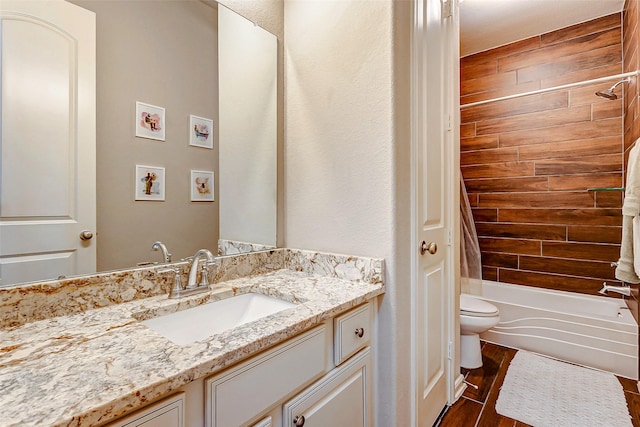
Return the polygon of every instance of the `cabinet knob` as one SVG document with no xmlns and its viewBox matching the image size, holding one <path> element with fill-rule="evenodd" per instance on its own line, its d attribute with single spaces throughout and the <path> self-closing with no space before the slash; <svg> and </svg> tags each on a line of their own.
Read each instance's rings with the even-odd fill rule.
<svg viewBox="0 0 640 427">
<path fill-rule="evenodd" d="M 355 331 L 355 335 L 356 335 L 360 338 L 362 338 L 364 334 L 364 328 L 357 328 Z"/>
<path fill-rule="evenodd" d="M 300 416 L 296 416 L 293 420 L 293 422 L 294 426 L 299 427 L 300 427 L 304 426 L 305 422 L 305 417 L 301 415 Z"/>
</svg>

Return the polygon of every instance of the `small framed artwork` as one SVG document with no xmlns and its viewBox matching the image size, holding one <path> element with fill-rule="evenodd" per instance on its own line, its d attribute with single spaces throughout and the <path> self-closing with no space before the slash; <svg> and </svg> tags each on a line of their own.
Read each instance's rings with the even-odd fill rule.
<svg viewBox="0 0 640 427">
<path fill-rule="evenodd" d="M 165 141 L 165 110 L 164 108 L 140 102 L 136 102 L 136 137 Z"/>
<path fill-rule="evenodd" d="M 189 145 L 204 148 L 213 149 L 213 120 L 192 115 L 190 115 L 189 130 L 190 134 L 189 141 Z"/>
<path fill-rule="evenodd" d="M 190 179 L 190 185 L 191 201 L 214 201 L 214 171 L 207 171 L 191 170 Z"/>
<path fill-rule="evenodd" d="M 136 165 L 135 176 L 135 200 L 148 201 L 165 201 L 165 168 L 152 166 Z"/>
</svg>

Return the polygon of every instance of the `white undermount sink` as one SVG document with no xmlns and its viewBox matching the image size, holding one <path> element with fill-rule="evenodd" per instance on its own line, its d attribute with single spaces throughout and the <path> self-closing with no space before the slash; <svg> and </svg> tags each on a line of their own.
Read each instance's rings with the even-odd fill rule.
<svg viewBox="0 0 640 427">
<path fill-rule="evenodd" d="M 244 324 L 295 306 L 295 304 L 260 294 L 252 293 L 247 293 L 165 315 L 142 321 L 142 324 L 157 332 L 166 338 L 179 345 L 189 344 Z"/>
</svg>

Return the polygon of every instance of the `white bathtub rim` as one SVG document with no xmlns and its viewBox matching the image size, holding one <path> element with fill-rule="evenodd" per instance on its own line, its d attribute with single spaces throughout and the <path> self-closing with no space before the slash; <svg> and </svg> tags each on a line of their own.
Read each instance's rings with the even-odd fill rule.
<svg viewBox="0 0 640 427">
<path fill-rule="evenodd" d="M 575 316 L 582 319 L 590 319 L 595 317 L 599 320 L 610 322 L 614 324 L 638 325 L 626 304 L 625 300 L 621 298 L 602 297 L 590 295 L 530 286 L 483 280 L 483 289 L 485 284 L 498 288 L 509 289 L 509 291 L 524 292 L 540 294 L 553 298 L 560 296 L 568 298 L 581 300 L 582 299 L 592 302 L 601 302 L 611 304 L 617 304 L 619 316 L 608 316 L 597 314 L 582 312 L 569 312 L 565 311 L 561 313 L 568 316 Z M 529 305 L 494 296 L 486 296 L 483 291 L 483 296 L 475 296 L 490 302 L 495 302 L 507 304 L 516 307 L 527 307 L 551 313 L 558 313 L 558 311 L 530 304 Z"/>
</svg>

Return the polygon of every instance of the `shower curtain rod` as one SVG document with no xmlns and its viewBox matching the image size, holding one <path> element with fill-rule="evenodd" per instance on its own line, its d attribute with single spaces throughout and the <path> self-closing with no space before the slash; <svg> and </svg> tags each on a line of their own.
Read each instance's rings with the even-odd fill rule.
<svg viewBox="0 0 640 427">
<path fill-rule="evenodd" d="M 636 76 L 640 73 L 637 69 L 636 71 L 630 72 L 604 77 L 556 86 L 517 94 L 510 95 L 489 99 L 467 104 L 461 105 L 459 109 L 463 109 L 488 103 L 516 98 L 531 95 L 539 94 L 557 90 L 590 84 L 599 83 L 616 79 L 622 79 L 627 77 Z"/>
</svg>

